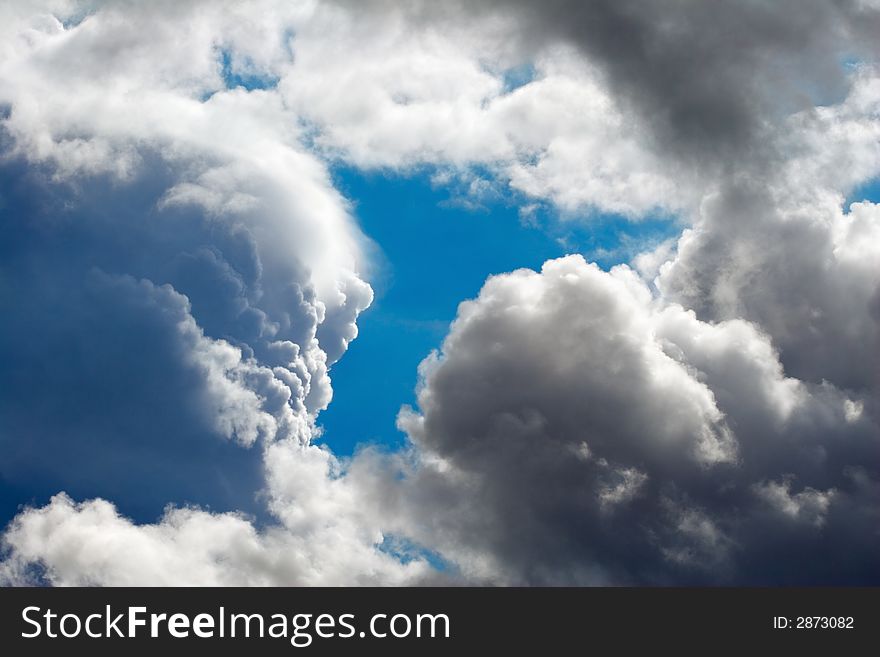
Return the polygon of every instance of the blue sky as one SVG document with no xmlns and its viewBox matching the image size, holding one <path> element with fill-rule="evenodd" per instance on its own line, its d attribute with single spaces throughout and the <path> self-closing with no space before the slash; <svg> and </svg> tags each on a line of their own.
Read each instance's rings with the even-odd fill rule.
<svg viewBox="0 0 880 657">
<path fill-rule="evenodd" d="M 460 302 L 475 297 L 488 276 L 526 267 L 538 270 L 546 260 L 576 252 L 606 268 L 627 260 L 646 248 L 679 234 L 681 228 L 671 217 L 641 218 L 635 222 L 619 216 L 596 214 L 567 216 L 562 222 L 557 211 L 508 190 L 478 202 L 459 196 L 456 187 L 432 183 L 435 172 L 428 167 L 404 174 L 382 171 L 366 171 L 339 165 L 334 168 L 334 185 L 351 201 L 362 230 L 375 242 L 371 281 L 376 300 L 358 319 L 359 336 L 332 369 L 334 400 L 318 419 L 325 432 L 321 438 L 339 455 L 351 455 L 358 444 L 366 443 L 397 447 L 405 440 L 394 424 L 402 404 L 414 405 L 418 364 L 434 349 L 439 347 Z M 221 51 L 222 75 L 228 88 L 262 89 L 273 86 L 276 81 L 236 72 L 228 50 Z M 531 62 L 505 72 L 505 88 L 512 91 L 534 79 L 535 71 Z M 522 207 L 531 206 L 528 222 L 520 216 Z"/>
<path fill-rule="evenodd" d="M 0 361 L 0 375 L 10 380 L 0 411 L 14 409 L 20 424 L 8 417 L 3 422 L 32 438 L 15 447 L 22 460 L 17 467 L 18 478 L 0 476 L 0 518 L 8 521 L 23 504 L 43 505 L 59 488 L 58 472 L 65 472 L 62 489 L 78 499 L 100 496 L 113 497 L 125 514 L 140 521 L 153 521 L 169 498 L 223 510 L 235 508 L 260 516 L 261 507 L 252 496 L 260 487 L 260 450 L 244 449 L 199 428 L 183 401 L 145 419 L 141 410 L 159 389 L 169 390 L 170 380 L 155 386 L 148 377 L 97 375 L 45 398 L 33 393 L 35 380 L 64 381 L 60 373 L 80 360 L 120 363 L 142 370 L 161 361 L 145 347 L 152 329 L 144 317 L 134 322 L 139 330 L 112 323 L 109 316 L 82 319 L 94 328 L 69 346 L 71 327 L 58 323 L 59 316 L 71 322 L 85 312 L 80 293 L 59 286 L 76 284 L 93 265 L 106 272 L 133 272 L 134 279 L 174 280 L 174 273 L 154 271 L 129 249 L 139 247 L 162 263 L 175 261 L 165 250 L 187 250 L 173 239 L 152 243 L 149 233 L 168 221 L 177 240 L 198 245 L 205 241 L 197 214 L 167 212 L 154 216 L 149 208 L 166 180 L 161 175 L 147 176 L 134 186 L 106 187 L 100 178 L 82 186 L 80 200 L 53 220 L 60 229 L 45 234 L 22 225 L 20 218 L 28 217 L 33 226 L 44 225 L 64 201 L 65 188 L 37 185 L 20 162 L 13 162 L 0 169 L 0 219 L 7 231 L 0 250 L 4 264 L 42 272 L 26 279 L 40 291 L 3 300 L 24 312 L 12 315 L 0 332 L 0 351 L 8 343 L 7 357 Z M 358 443 L 378 443 L 393 448 L 405 438 L 394 426 L 401 404 L 413 404 L 419 362 L 441 343 L 461 301 L 475 296 L 488 276 L 522 267 L 539 268 L 545 260 L 577 250 L 591 258 L 603 249 L 600 264 L 606 267 L 631 255 L 639 244 L 653 243 L 677 232 L 674 222 L 661 219 L 634 223 L 618 217 L 590 216 L 561 221 L 548 210 L 539 210 L 528 225 L 520 220 L 519 209 L 526 200 L 512 194 L 476 209 L 454 198 L 451 188 L 431 184 L 431 171 L 398 176 L 336 168 L 333 181 L 352 204 L 352 212 L 375 245 L 370 280 L 376 294 L 374 304 L 358 319 L 359 336 L 332 369 L 334 399 L 318 421 L 326 429 L 321 439 L 341 456 L 351 455 Z M 161 485 L 146 481 L 158 466 L 138 450 L 148 443 L 178 445 L 172 473 L 163 471 Z M 208 333 L 224 334 L 203 302 L 209 288 L 186 287 L 182 278 L 175 283 L 186 290 Z M 57 469 L 27 467 L 26 447 L 57 455 Z M 98 416 L 108 435 L 95 437 L 91 399 L 118 399 Z M 24 299 L 46 304 L 47 288 L 64 301 L 25 311 Z M 105 452 L 109 438 L 120 438 L 112 460 Z M 49 428 L 26 424 L 37 414 Z M 193 429 L 187 433 L 174 430 L 179 425 Z M 109 230 L 108 216 L 120 229 Z M 18 334 L 16 319 L 27 324 Z"/>
<path fill-rule="evenodd" d="M 395 429 L 395 419 L 402 404 L 414 405 L 418 363 L 440 345 L 461 301 L 475 297 L 488 276 L 525 267 L 538 270 L 547 259 L 577 252 L 606 268 L 625 261 L 646 247 L 679 234 L 671 218 L 641 219 L 637 223 L 615 215 L 574 215 L 561 222 L 558 212 L 512 192 L 477 201 L 459 196 L 454 181 L 450 187 L 431 181 L 437 172 L 428 167 L 406 174 L 382 171 L 365 172 L 353 167 L 335 166 L 334 184 L 351 202 L 362 229 L 374 242 L 371 283 L 376 296 L 373 304 L 358 320 L 359 336 L 332 370 L 334 397 L 330 406 L 318 420 L 324 431 L 322 438 L 338 455 L 350 455 L 360 443 L 381 444 L 392 448 L 403 443 L 403 434 Z M 262 89 L 273 86 L 276 81 L 235 71 L 229 51 L 221 50 L 222 75 L 228 88 Z M 505 71 L 505 88 L 508 92 L 532 81 L 536 73 L 531 62 Z M 521 208 L 532 206 L 528 222 L 521 217 Z"/>
<path fill-rule="evenodd" d="M 873 179 L 859 186 L 850 193 L 845 204 L 845 209 L 848 209 L 849 205 L 854 202 L 868 201 L 874 203 L 880 203 L 880 179 Z"/>
<path fill-rule="evenodd" d="M 414 404 L 418 365 L 432 350 L 439 347 L 460 302 L 476 296 L 488 276 L 525 267 L 538 270 L 547 259 L 577 252 L 606 268 L 627 260 L 647 245 L 656 244 L 680 232 L 672 218 L 643 219 L 635 222 L 613 215 L 574 216 L 563 220 L 546 208 L 539 208 L 528 223 L 520 219 L 520 208 L 529 201 L 513 192 L 474 208 L 447 188 L 431 184 L 431 170 L 405 176 L 340 168 L 335 171 L 335 184 L 354 204 L 354 212 L 363 230 L 377 244 L 376 270 L 371 280 L 376 296 L 374 303 L 358 320 L 359 336 L 331 371 L 335 398 L 318 419 L 325 431 L 322 439 L 339 455 L 351 454 L 358 443 L 378 443 L 391 447 L 401 444 L 405 436 L 395 429 L 395 419 L 402 404 Z"/>
</svg>

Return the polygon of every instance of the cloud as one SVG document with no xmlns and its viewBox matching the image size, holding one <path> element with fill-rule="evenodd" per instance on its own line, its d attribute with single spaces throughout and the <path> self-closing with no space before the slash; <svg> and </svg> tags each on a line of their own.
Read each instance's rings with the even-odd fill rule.
<svg viewBox="0 0 880 657">
<path fill-rule="evenodd" d="M 627 120 L 597 79 L 597 71 L 564 44 L 544 50 L 533 59 L 523 82 L 512 88 L 507 79 L 523 66 L 524 56 L 505 45 L 511 31 L 480 20 L 469 28 L 458 22 L 450 26 L 451 35 L 402 17 L 394 11 L 365 14 L 334 9 L 324 5 L 308 23 L 301 26 L 292 44 L 295 65 L 278 82 L 283 98 L 314 128 L 313 144 L 328 156 L 363 168 L 413 171 L 427 165 L 447 168 L 468 180 L 476 168 L 488 169 L 506 187 L 529 196 L 548 200 L 569 212 L 591 206 L 636 217 L 658 207 L 680 207 L 689 190 L 676 188 L 668 174 L 668 165 L 640 144 L 640 126 Z"/>
<path fill-rule="evenodd" d="M 419 552 L 386 545 L 375 515 L 357 507 L 356 481 L 329 452 L 313 445 L 316 417 L 333 396 L 328 370 L 357 335 L 355 318 L 373 299 L 363 275 L 366 243 L 324 164 L 303 146 L 299 119 L 274 89 L 243 89 L 228 84 L 223 68 L 270 73 L 289 59 L 287 25 L 267 4 L 261 21 L 243 21 L 238 6 L 207 3 L 146 5 L 112 4 L 46 6 L 55 16 L 31 6 L 7 5 L 2 42 L 2 211 L 5 229 L 0 281 L 4 307 L 13 308 L 0 336 L 2 387 L 0 481 L 4 496 L 25 504 L 3 535 L 2 582 L 66 584 L 368 584 L 424 581 L 434 576 Z"/>
<path fill-rule="evenodd" d="M 846 419 L 850 397 L 827 384 L 812 385 L 786 376 L 768 336 L 743 319 L 706 324 L 678 305 L 658 300 L 627 266 L 606 273 L 574 256 L 546 263 L 541 272 L 521 271 L 489 279 L 477 299 L 463 304 L 440 353 L 423 364 L 418 413 L 407 410 L 399 418 L 416 451 L 404 465 L 399 504 L 418 538 L 475 579 L 507 584 L 704 583 L 853 583 L 876 579 L 876 540 L 868 522 L 876 513 L 870 474 L 877 466 L 878 425 L 875 418 Z M 784 563 L 785 549 L 802 554 L 796 569 Z"/>
<path fill-rule="evenodd" d="M 440 8 L 424 2 L 407 3 L 395 12 L 418 24 L 439 25 L 464 21 L 485 21 L 507 36 L 510 50 L 532 53 L 561 42 L 573 45 L 602 73 L 602 82 L 625 109 L 636 112 L 652 134 L 655 146 L 676 158 L 711 167 L 726 161 L 734 166 L 762 155 L 761 140 L 771 133 L 777 119 L 801 108 L 841 99 L 849 85 L 840 61 L 876 56 L 875 34 L 880 15 L 872 3 L 849 1 L 829 5 L 821 1 L 765 3 L 718 2 L 711 6 L 694 6 L 672 0 L 652 3 L 648 8 L 637 2 L 555 0 L 538 6 L 519 0 L 499 0 L 488 3 L 446 3 Z M 394 4 L 379 0 L 366 5 L 369 11 L 379 7 L 394 14 Z M 342 1 L 347 6 L 364 5 Z"/>
<path fill-rule="evenodd" d="M 289 442 L 275 443 L 267 460 L 288 483 L 274 500 L 286 510 L 282 520 L 259 531 L 247 517 L 234 513 L 212 513 L 192 507 L 169 507 L 155 524 L 136 524 L 121 515 L 111 503 L 100 499 L 77 503 L 63 493 L 53 497 L 48 505 L 23 512 L 12 522 L 3 539 L 10 555 L 0 567 L 0 580 L 21 584 L 46 581 L 54 585 L 71 586 L 103 585 L 236 586 L 296 585 L 300 586 L 389 585 L 437 581 L 426 561 L 413 558 L 403 564 L 398 556 L 375 548 L 382 540 L 375 521 L 357 508 L 357 493 L 349 479 L 333 477 L 338 464 L 326 451 Z"/>
<path fill-rule="evenodd" d="M 519 272 L 490 279 L 476 301 L 464 303 L 440 354 L 424 362 L 418 412 L 404 411 L 400 421 L 416 447 L 410 461 L 398 466 L 408 479 L 401 494 L 403 514 L 414 513 L 407 499 L 432 521 L 411 520 L 421 540 L 477 580 L 515 584 L 693 583 L 706 584 L 864 583 L 877 580 L 875 476 L 879 440 L 876 366 L 864 354 L 878 351 L 877 205 L 867 201 L 842 206 L 856 185 L 877 175 L 875 71 L 861 66 L 848 97 L 837 106 L 793 114 L 774 132 L 775 170 L 768 172 L 764 156 L 739 164 L 735 174 L 708 187 L 681 239 L 635 259 L 644 281 L 626 267 L 604 273 L 576 258 L 546 263 L 541 273 Z M 670 417 L 680 422 L 702 397 L 714 412 L 682 428 L 683 441 L 666 441 Z M 664 371 L 663 356 L 681 366 L 681 376 L 656 389 L 647 384 Z M 714 458 L 689 471 L 699 441 L 709 435 Z M 641 450 L 668 446 L 670 469 Z"/>
<path fill-rule="evenodd" d="M 710 199 L 704 205 L 705 219 L 679 241 L 679 255 L 662 270 L 657 282 L 665 295 L 695 309 L 701 317 L 712 320 L 743 317 L 759 323 L 774 339 L 788 373 L 816 383 L 826 380 L 841 387 L 859 390 L 878 387 L 877 371 L 863 355 L 880 347 L 880 326 L 876 309 L 880 280 L 874 263 L 878 257 L 876 232 L 880 223 L 879 207 L 869 202 L 853 204 L 847 213 L 841 212 L 839 196 L 833 195 L 787 209 L 784 204 L 792 198 L 778 200 L 762 188 L 747 184 Z"/>
<path fill-rule="evenodd" d="M 878 387 L 877 371 L 863 354 L 880 347 L 880 325 L 877 311 L 880 277 L 872 263 L 877 259 L 878 206 L 866 200 L 844 207 L 845 199 L 860 184 L 880 173 L 877 136 L 880 132 L 880 102 L 875 69 L 859 69 L 851 94 L 838 106 L 800 113 L 790 118 L 779 141 L 787 145 L 792 157 L 780 161 L 773 176 L 757 177 L 748 169 L 705 197 L 695 217 L 695 225 L 678 240 L 677 256 L 661 267 L 657 283 L 664 295 L 694 309 L 702 319 L 715 320 L 743 317 L 757 323 L 771 335 L 788 373 L 816 383 L 826 380 L 838 386 L 861 391 Z"/>
<path fill-rule="evenodd" d="M 279 440 L 307 445 L 313 436 L 315 417 L 332 399 L 328 369 L 357 334 L 355 319 L 373 297 L 361 274 L 365 242 L 323 164 L 301 146 L 296 120 L 273 91 L 228 88 L 221 74 L 222 47 L 234 49 L 233 61 L 271 69 L 284 52 L 284 36 L 267 13 L 264 23 L 242 26 L 236 16 L 210 6 L 62 5 L 45 7 L 6 4 L 2 43 L 2 211 L 5 230 L 0 268 L 0 295 L 10 312 L 0 337 L 2 387 L 0 487 L 21 502 L 42 500 L 62 488 L 79 498 L 101 496 L 119 500 L 125 512 L 141 520 L 154 518 L 167 503 L 188 503 L 264 516 L 264 446 Z"/>
</svg>

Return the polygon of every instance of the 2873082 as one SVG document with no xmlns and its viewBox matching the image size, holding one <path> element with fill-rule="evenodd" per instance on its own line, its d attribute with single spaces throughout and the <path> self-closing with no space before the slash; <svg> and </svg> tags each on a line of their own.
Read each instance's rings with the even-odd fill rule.
<svg viewBox="0 0 880 657">
<path fill-rule="evenodd" d="M 792 618 L 781 616 L 775 616 L 773 619 L 773 625 L 774 629 L 854 629 L 854 617 L 850 616 L 799 616 Z"/>
</svg>

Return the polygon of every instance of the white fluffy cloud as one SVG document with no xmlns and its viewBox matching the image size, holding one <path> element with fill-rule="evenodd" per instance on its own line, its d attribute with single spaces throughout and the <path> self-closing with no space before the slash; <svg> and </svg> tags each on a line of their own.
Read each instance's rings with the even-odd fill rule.
<svg viewBox="0 0 880 657">
<path fill-rule="evenodd" d="M 54 585 L 202 585 L 251 586 L 284 585 L 310 586 L 387 585 L 426 582 L 435 576 L 425 561 L 416 558 L 402 564 L 398 554 L 375 548 L 384 541 L 375 518 L 359 507 L 355 478 L 339 478 L 339 465 L 330 453 L 313 446 L 304 447 L 288 440 L 275 443 L 265 458 L 271 469 L 272 506 L 278 510 L 279 522 L 259 531 L 247 517 L 233 513 L 215 514 L 197 508 L 169 507 L 155 524 L 135 524 L 120 515 L 111 503 L 100 499 L 77 503 L 64 494 L 55 495 L 47 506 L 20 514 L 6 531 L 5 542 L 12 555 L 0 566 L 0 576 L 7 582 L 26 583 L 35 581 L 31 565 L 38 562 L 44 569 L 38 576 Z"/>
<path fill-rule="evenodd" d="M 625 117 L 599 83 L 597 73 L 571 49 L 561 46 L 542 53 L 528 66 L 505 50 L 496 35 L 459 29 L 457 41 L 433 29 L 415 31 L 408 21 L 367 20 L 339 11 L 321 17 L 320 29 L 302 31 L 292 45 L 296 64 L 278 85 L 287 102 L 318 128 L 315 144 L 335 156 L 360 167 L 405 169 L 428 165 L 453 166 L 464 176 L 472 166 L 486 167 L 506 185 L 531 197 L 548 200 L 569 213 L 589 206 L 636 217 L 651 210 L 680 208 L 691 190 L 677 186 L 666 162 L 644 147 L 640 126 Z"/>
</svg>

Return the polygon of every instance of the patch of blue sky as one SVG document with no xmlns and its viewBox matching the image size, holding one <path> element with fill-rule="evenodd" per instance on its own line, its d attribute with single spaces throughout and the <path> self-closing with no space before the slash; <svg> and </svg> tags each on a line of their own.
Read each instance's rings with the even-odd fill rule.
<svg viewBox="0 0 880 657">
<path fill-rule="evenodd" d="M 536 69 L 532 63 L 529 62 L 518 66 L 507 69 L 503 73 L 504 92 L 509 93 L 534 81 L 537 75 Z"/>
<path fill-rule="evenodd" d="M 405 564 L 417 559 L 421 559 L 427 562 L 435 571 L 453 573 L 455 568 L 435 552 L 424 548 L 404 537 L 395 535 L 385 535 L 382 542 L 377 546 L 379 551 L 391 556 Z"/>
<path fill-rule="evenodd" d="M 546 260 L 577 252 L 605 268 L 630 260 L 633 255 L 678 234 L 681 228 L 672 217 L 648 218 L 635 222 L 617 216 L 592 213 L 587 217 L 559 219 L 549 207 L 533 203 L 525 220 L 520 209 L 529 202 L 517 194 L 505 193 L 479 199 L 475 204 L 457 195 L 456 186 L 437 185 L 436 172 L 424 171 L 408 176 L 362 172 L 349 168 L 336 168 L 334 175 L 336 184 L 355 205 L 355 213 L 364 232 L 379 245 L 375 269 L 369 277 L 377 296 L 372 306 L 358 318 L 359 335 L 342 359 L 330 368 L 335 398 L 318 419 L 324 430 L 322 438 L 338 455 L 350 455 L 359 443 L 379 444 L 391 449 L 401 446 L 406 438 L 394 426 L 401 404 L 414 405 L 418 363 L 441 344 L 460 302 L 475 297 L 488 276 L 524 268 L 538 270 Z"/>
<path fill-rule="evenodd" d="M 845 201 L 844 210 L 848 211 L 850 204 L 863 201 L 869 201 L 876 204 L 880 202 L 880 178 L 874 178 L 859 185 L 852 190 Z"/>
<path fill-rule="evenodd" d="M 850 53 L 842 56 L 839 59 L 840 66 L 847 72 L 853 72 L 865 63 L 860 58 Z"/>
<path fill-rule="evenodd" d="M 62 27 L 66 30 L 72 29 L 78 26 L 87 18 L 92 15 L 93 11 L 86 7 L 77 8 L 73 7 L 73 12 L 62 17 L 58 17 Z"/>
<path fill-rule="evenodd" d="M 265 72 L 258 71 L 247 59 L 241 60 L 235 57 L 229 49 L 221 48 L 219 52 L 219 61 L 221 68 L 221 74 L 227 88 L 232 89 L 241 87 L 249 91 L 261 89 L 267 89 L 275 87 L 279 81 L 277 77 Z"/>
<path fill-rule="evenodd" d="M 265 71 L 260 71 L 246 58 L 236 57 L 229 48 L 219 48 L 217 60 L 220 69 L 220 73 L 225 89 L 244 89 L 248 91 L 271 89 L 277 86 L 280 78 Z M 207 102 L 219 89 L 211 89 L 200 95 L 201 102 Z"/>
</svg>

